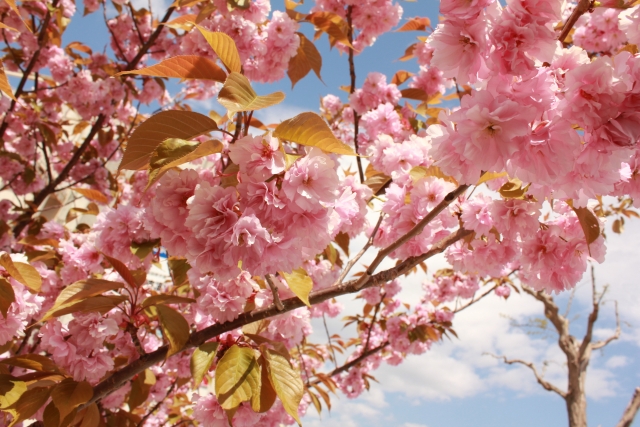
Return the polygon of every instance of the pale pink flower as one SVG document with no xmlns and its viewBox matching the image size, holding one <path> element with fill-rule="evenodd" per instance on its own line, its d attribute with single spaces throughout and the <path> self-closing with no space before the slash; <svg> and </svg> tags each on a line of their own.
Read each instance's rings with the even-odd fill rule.
<svg viewBox="0 0 640 427">
<path fill-rule="evenodd" d="M 241 173 L 245 174 L 253 181 L 263 181 L 273 175 L 284 171 L 285 164 L 283 152 L 279 148 L 279 140 L 269 135 L 265 136 L 252 136 L 248 135 L 240 139 L 230 146 L 229 155 L 235 164 L 239 165 Z"/>
<path fill-rule="evenodd" d="M 316 211 L 323 208 L 320 203 L 330 204 L 335 201 L 339 182 L 338 177 L 334 169 L 334 162 L 325 154 L 320 149 L 313 147 L 305 157 L 298 159 L 286 173 L 282 185 L 282 189 L 288 200 L 292 202 L 299 211 Z"/>
</svg>

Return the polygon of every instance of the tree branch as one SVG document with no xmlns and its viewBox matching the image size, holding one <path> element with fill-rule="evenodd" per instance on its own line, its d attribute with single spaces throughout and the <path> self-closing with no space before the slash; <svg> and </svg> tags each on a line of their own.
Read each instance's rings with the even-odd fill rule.
<svg viewBox="0 0 640 427">
<path fill-rule="evenodd" d="M 592 349 L 597 350 L 595 349 L 600 349 L 604 347 L 613 341 L 619 339 L 621 332 L 621 328 L 618 309 L 617 301 L 616 300 L 615 305 L 616 329 L 613 335 L 604 340 L 595 342 L 592 345 Z"/>
<path fill-rule="evenodd" d="M 380 250 L 374 260 L 363 275 L 358 281 L 356 286 L 363 286 L 376 269 L 385 258 L 394 251 L 414 237 L 420 234 L 429 223 L 433 220 L 447 207 L 462 194 L 468 189 L 469 185 L 460 185 L 458 188 L 446 195 L 444 199 L 436 206 L 417 224 L 407 233 L 385 248 Z"/>
<path fill-rule="evenodd" d="M 490 354 L 497 359 L 502 359 L 505 363 L 510 365 L 515 364 L 520 364 L 525 366 L 529 368 L 533 373 L 536 378 L 537 382 L 546 390 L 554 392 L 564 398 L 567 396 L 567 393 L 560 390 L 560 389 L 544 379 L 539 373 L 533 363 L 524 361 L 519 359 L 509 359 L 505 356 L 499 356 Z"/>
<path fill-rule="evenodd" d="M 630 427 L 637 413 L 640 408 L 640 387 L 635 389 L 634 393 L 630 402 L 623 413 L 621 418 L 616 427 Z"/>
<path fill-rule="evenodd" d="M 589 348 L 592 341 L 593 336 L 593 332 L 594 326 L 598 318 L 600 305 L 602 298 L 598 299 L 596 293 L 597 293 L 594 267 L 595 266 L 591 265 L 591 270 L 592 302 L 592 310 L 588 317 L 587 328 L 585 335 L 580 345 L 579 352 L 580 357 L 583 358 Z"/>
<path fill-rule="evenodd" d="M 381 213 L 377 222 L 367 242 L 355 257 L 349 261 L 343 269 L 340 276 L 336 282 L 336 284 L 342 283 L 348 274 L 351 269 L 360 259 L 369 248 L 374 244 L 375 236 L 378 230 L 385 215 Z"/>
<path fill-rule="evenodd" d="M 348 39 L 350 44 L 348 57 L 350 74 L 350 94 L 354 93 L 356 86 L 356 79 L 354 58 L 353 39 L 353 33 L 352 16 L 353 6 L 348 6 L 346 15 L 348 26 Z M 355 153 L 359 154 L 358 137 L 359 131 L 359 123 L 360 117 L 355 110 L 353 111 L 354 117 L 354 141 Z M 358 155 L 356 158 L 360 181 L 362 184 L 365 180 L 361 158 L 359 155 Z"/>
<path fill-rule="evenodd" d="M 310 304 L 314 305 L 339 296 L 357 292 L 364 287 L 378 286 L 404 274 L 423 261 L 442 252 L 448 247 L 472 232 L 461 228 L 436 244 L 431 250 L 420 256 L 411 257 L 394 267 L 369 277 L 368 281 L 361 287 L 356 287 L 356 280 L 351 281 L 313 292 L 309 296 Z M 237 319 L 226 323 L 213 325 L 191 334 L 183 351 L 200 345 L 210 339 L 224 333 L 240 328 L 245 325 L 306 306 L 299 298 L 295 297 L 282 301 L 284 310 L 280 311 L 274 304 L 264 308 L 241 314 Z M 165 345 L 153 352 L 149 353 L 114 373 L 94 387 L 94 391 L 92 399 L 80 406 L 77 410 L 81 410 L 98 401 L 118 389 L 137 374 L 154 365 L 160 363 L 166 359 L 169 346 Z"/>
<path fill-rule="evenodd" d="M 592 5 L 592 0 L 579 0 L 579 2 L 565 23 L 562 28 L 561 34 L 559 35 L 558 40 L 563 43 L 573 27 L 579 18 L 585 13 L 589 10 Z"/>
</svg>

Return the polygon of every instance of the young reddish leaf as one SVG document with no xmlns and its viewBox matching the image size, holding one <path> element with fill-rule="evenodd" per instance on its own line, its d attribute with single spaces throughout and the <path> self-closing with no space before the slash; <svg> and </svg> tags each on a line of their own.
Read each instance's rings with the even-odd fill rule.
<svg viewBox="0 0 640 427">
<path fill-rule="evenodd" d="M 275 105 L 283 101 L 285 97 L 284 93 L 280 92 L 275 92 L 268 95 L 260 96 L 256 94 L 247 78 L 241 74 L 236 72 L 231 72 L 227 78 L 223 87 L 218 95 L 218 102 L 228 110 L 228 115 L 230 116 L 239 111 L 251 111 L 266 108 L 270 106 Z"/>
<path fill-rule="evenodd" d="M 341 232 L 336 235 L 335 240 L 339 247 L 344 251 L 347 256 L 349 256 L 349 248 L 350 238 L 348 234 L 344 233 Z"/>
<path fill-rule="evenodd" d="M 37 412 L 46 402 L 49 398 L 51 390 L 51 387 L 38 387 L 25 391 L 15 403 L 5 410 L 13 415 L 13 419 L 8 427 L 11 427 L 29 418 Z"/>
<path fill-rule="evenodd" d="M 296 83 L 307 75 L 312 69 L 321 81 L 323 81 L 320 74 L 322 65 L 322 57 L 312 41 L 308 40 L 302 33 L 297 33 L 300 39 L 300 44 L 297 51 L 297 54 L 290 60 L 287 73 L 292 83 L 292 89 Z"/>
<path fill-rule="evenodd" d="M 298 413 L 298 408 L 304 392 L 304 386 L 299 373 L 295 371 L 285 356 L 269 349 L 265 349 L 263 355 L 267 363 L 267 367 L 270 380 L 287 413 L 295 419 L 299 425 L 301 425 Z"/>
<path fill-rule="evenodd" d="M 401 26 L 396 32 L 417 31 L 425 31 L 430 25 L 430 19 L 425 17 L 414 17 Z"/>
<path fill-rule="evenodd" d="M 158 146 L 165 140 L 171 138 L 176 138 L 188 140 L 218 129 L 216 122 L 202 114 L 189 111 L 170 110 L 172 111 L 163 111 L 152 116 L 135 129 L 125 148 L 119 170 L 138 170 L 147 167 L 152 155 Z"/>
<path fill-rule="evenodd" d="M 0 23 L 0 29 L 5 29 L 16 32 L 19 32 L 19 30 L 13 27 L 7 25 L 1 22 Z"/>
<path fill-rule="evenodd" d="M 190 303 L 194 303 L 197 301 L 191 298 L 181 297 L 173 295 L 157 295 L 146 298 L 141 306 L 142 309 L 155 305 L 162 304 L 173 304 Z"/>
<path fill-rule="evenodd" d="M 213 154 L 222 152 L 224 147 L 220 141 L 216 140 L 208 140 L 202 143 L 175 138 L 171 138 L 162 142 L 153 153 L 150 161 L 149 180 L 147 188 L 157 181 L 169 170 L 173 168 L 200 158 Z"/>
<path fill-rule="evenodd" d="M 195 349 L 190 360 L 190 368 L 192 377 L 194 381 L 194 387 L 198 387 L 211 366 L 215 358 L 219 344 L 219 342 L 207 342 Z"/>
<path fill-rule="evenodd" d="M 9 281 L 4 278 L 0 277 L 0 311 L 5 319 L 7 318 L 8 311 L 12 303 L 15 302 L 15 293 Z"/>
<path fill-rule="evenodd" d="M 136 288 L 144 284 L 144 280 L 141 284 L 136 279 L 131 271 L 127 268 L 125 264 L 120 261 L 105 254 L 103 255 L 109 262 L 116 271 L 123 279 L 127 284 L 133 288 Z"/>
<path fill-rule="evenodd" d="M 356 155 L 353 149 L 336 138 L 331 130 L 324 120 L 317 114 L 310 112 L 306 112 L 284 121 L 277 126 L 273 134 L 276 137 L 303 145 L 317 147 L 326 152 L 347 155 Z"/>
<path fill-rule="evenodd" d="M 60 415 L 60 419 L 64 419 L 69 414 L 78 406 L 90 400 L 93 396 L 93 388 L 87 381 L 77 382 L 70 379 L 66 379 L 52 389 L 51 397 L 58 410 Z"/>
<path fill-rule="evenodd" d="M 302 301 L 308 306 L 310 306 L 309 295 L 313 287 L 313 282 L 304 269 L 301 268 L 293 270 L 291 274 L 282 272 L 279 274 L 283 276 L 292 292 Z"/>
<path fill-rule="evenodd" d="M 258 363 L 260 371 L 260 383 L 256 391 L 251 398 L 251 406 L 254 412 L 259 413 L 263 413 L 268 411 L 272 407 L 275 402 L 277 395 L 270 380 L 265 358 L 262 356 L 258 359 Z"/>
<path fill-rule="evenodd" d="M 584 207 L 579 208 L 573 208 L 573 209 L 577 216 L 586 238 L 587 244 L 591 244 L 599 237 L 601 233 L 599 223 L 597 218 L 592 211 Z"/>
<path fill-rule="evenodd" d="M 178 352 L 182 349 L 189 339 L 190 328 L 188 323 L 182 315 L 173 309 L 165 305 L 155 305 L 157 311 L 159 320 L 163 334 L 168 341 L 170 348 L 167 357 L 168 357 Z"/>
<path fill-rule="evenodd" d="M 85 280 L 79 281 L 67 287 L 61 291 L 52 307 L 41 320 L 42 321 L 48 320 L 57 311 L 73 305 L 78 302 L 94 296 L 100 295 L 107 291 L 121 289 L 125 284 L 118 282 L 114 282 L 98 279 L 87 279 Z"/>
<path fill-rule="evenodd" d="M 19 367 L 42 372 L 51 372 L 58 373 L 59 369 L 52 360 L 48 357 L 36 354 L 26 354 L 12 357 L 6 359 L 0 360 L 0 364 Z"/>
<path fill-rule="evenodd" d="M 338 42 L 352 49 L 352 46 L 346 33 L 343 29 L 348 27 L 346 22 L 338 15 L 334 13 L 325 11 L 318 11 L 307 15 L 306 20 L 312 23 L 315 27 L 329 35 L 330 43 L 332 47 Z"/>
<path fill-rule="evenodd" d="M 241 73 L 242 68 L 242 63 L 234 40 L 226 34 L 221 32 L 212 32 L 205 29 L 198 25 L 195 25 L 212 48 L 218 57 L 225 66 L 229 72 Z"/>
<path fill-rule="evenodd" d="M 154 374 L 150 369 L 147 369 L 139 374 L 132 382 L 132 386 L 128 401 L 130 409 L 136 408 L 145 402 L 149 395 L 152 386 L 156 384 L 156 378 Z"/>
<path fill-rule="evenodd" d="M 0 91 L 4 92 L 9 97 L 14 100 L 16 99 L 13 93 L 13 91 L 6 75 L 2 62 L 0 60 Z"/>
<path fill-rule="evenodd" d="M 307 390 L 307 393 L 310 397 L 312 402 L 318 413 L 318 414 L 322 414 L 321 413 L 322 408 L 321 403 L 318 398 L 314 393 L 309 390 Z"/>
<path fill-rule="evenodd" d="M 28 390 L 28 386 L 26 382 L 17 380 L 17 379 L 9 375 L 4 375 L 0 374 L 0 410 L 4 410 L 12 405 L 19 400 L 20 396 Z"/>
<path fill-rule="evenodd" d="M 115 75 L 133 74 L 160 77 L 169 77 L 185 79 L 190 79 L 211 80 L 223 83 L 226 78 L 226 73 L 213 61 L 205 57 L 193 55 L 179 55 L 162 61 L 149 67 L 131 71 L 124 71 Z"/>
<path fill-rule="evenodd" d="M 527 187 L 522 187 L 522 182 L 517 179 L 512 179 L 505 183 L 499 190 L 500 195 L 504 198 L 512 198 L 519 199 L 523 198 L 527 191 Z"/>
<path fill-rule="evenodd" d="M 0 256 L 0 265 L 4 268 L 11 277 L 25 286 L 32 292 L 36 293 L 41 291 L 42 278 L 35 268 L 28 264 L 20 262 L 15 262 L 11 259 L 10 255 L 6 253 L 2 253 Z"/>
<path fill-rule="evenodd" d="M 72 188 L 72 190 L 82 195 L 88 199 L 95 202 L 102 204 L 106 204 L 109 202 L 108 198 L 104 194 L 99 191 L 94 189 L 78 188 Z"/>
<path fill-rule="evenodd" d="M 417 88 L 409 88 L 401 90 L 401 94 L 404 98 L 417 100 L 422 101 L 427 101 L 429 100 L 429 96 L 424 90 Z"/>
<path fill-rule="evenodd" d="M 403 56 L 398 59 L 401 61 L 407 61 L 415 57 L 415 56 L 414 52 L 417 45 L 417 43 L 415 43 L 407 47 Z"/>
<path fill-rule="evenodd" d="M 234 345 L 228 349 L 218 363 L 215 372 L 215 393 L 219 403 L 223 409 L 230 411 L 238 408 L 241 403 L 250 400 L 254 394 L 258 392 L 260 384 L 260 373 L 258 364 L 253 349 Z"/>
</svg>

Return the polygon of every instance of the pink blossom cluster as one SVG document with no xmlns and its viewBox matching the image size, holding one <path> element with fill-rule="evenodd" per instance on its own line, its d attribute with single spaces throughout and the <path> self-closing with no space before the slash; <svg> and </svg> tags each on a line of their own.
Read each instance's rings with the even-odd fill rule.
<svg viewBox="0 0 640 427">
<path fill-rule="evenodd" d="M 389 31 L 398 24 L 403 14 L 403 10 L 401 6 L 391 0 L 366 0 L 362 1 L 344 0 L 317 0 L 311 11 L 324 11 L 334 13 L 346 20 L 348 11 L 351 8 L 351 18 L 354 29 L 358 31 L 353 41 L 353 47 L 356 53 L 374 44 L 378 36 Z"/>
</svg>

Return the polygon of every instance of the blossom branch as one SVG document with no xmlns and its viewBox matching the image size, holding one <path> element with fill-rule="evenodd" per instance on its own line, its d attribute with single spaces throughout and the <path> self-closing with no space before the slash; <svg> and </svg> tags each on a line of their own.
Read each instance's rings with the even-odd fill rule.
<svg viewBox="0 0 640 427">
<path fill-rule="evenodd" d="M 280 299 L 278 289 L 273 282 L 271 277 L 269 274 L 265 275 L 266 280 L 272 292 L 273 296 L 273 300 L 276 307 L 279 311 L 283 311 L 284 307 Z"/>
<path fill-rule="evenodd" d="M 617 300 L 615 304 L 616 330 L 611 336 L 604 340 L 594 342 L 591 346 L 594 350 L 603 348 L 613 341 L 619 339 L 621 332 L 621 328 L 618 309 Z"/>
<path fill-rule="evenodd" d="M 66 165 L 53 182 L 51 182 L 38 193 L 34 198 L 33 205 L 37 207 L 51 194 L 55 192 L 58 185 L 66 179 L 73 168 L 87 149 L 95 136 L 102 127 L 107 118 L 104 114 L 100 114 L 87 135 L 83 142 Z M 147 41 L 140 49 L 138 53 L 131 62 L 129 62 L 125 68 L 126 71 L 130 71 L 136 68 L 142 58 L 159 37 L 165 26 L 160 24 L 166 23 L 170 18 L 175 8 L 171 6 Z M 19 236 L 22 231 L 31 221 L 34 211 L 28 211 L 13 229 L 14 236 Z M 4 134 L 4 122 L 2 127 L 0 127 L 0 139 Z M 11 109 L 6 112 L 5 119 L 11 111 Z M 57 4 L 58 0 L 54 0 L 54 5 Z"/>
<path fill-rule="evenodd" d="M 440 213 L 469 188 L 467 184 L 460 186 L 453 191 L 446 195 L 444 199 L 436 206 L 417 224 L 407 233 L 385 248 L 380 250 L 374 260 L 365 272 L 365 273 L 358 281 L 356 286 L 362 287 L 372 275 L 383 260 L 394 251 L 414 237 L 420 234 L 428 224 L 436 218 Z"/>
<path fill-rule="evenodd" d="M 354 366 L 358 365 L 361 362 L 372 355 L 377 353 L 381 351 L 389 345 L 388 340 L 382 344 L 376 347 L 371 349 L 364 352 L 359 356 L 355 359 L 333 370 L 327 374 L 323 375 L 327 377 L 332 377 L 348 370 Z M 311 382 L 310 385 L 314 385 L 318 384 L 323 381 L 318 379 Z"/>
<path fill-rule="evenodd" d="M 16 91 L 14 95 L 15 99 L 12 100 L 6 112 L 0 127 L 0 137 L 1 145 L 4 146 L 4 136 L 9 124 L 7 121 L 8 116 L 13 112 L 17 104 L 17 101 L 24 92 L 24 88 L 39 58 L 45 43 L 47 40 L 47 33 L 52 17 L 51 11 L 58 7 L 59 0 L 54 0 L 51 5 L 51 9 L 48 9 L 40 29 L 37 40 L 38 48 L 34 52 L 18 84 Z"/>
<path fill-rule="evenodd" d="M 315 305 L 338 296 L 354 293 L 365 287 L 378 286 L 404 274 L 423 261 L 442 252 L 448 247 L 471 233 L 471 231 L 462 228 L 442 240 L 426 253 L 415 257 L 411 257 L 394 267 L 371 276 L 363 286 L 356 287 L 357 280 L 351 281 L 313 292 L 309 296 L 310 305 Z M 200 346 L 205 342 L 223 333 L 238 329 L 245 325 L 305 306 L 299 298 L 294 297 L 282 301 L 283 311 L 279 310 L 274 304 L 267 307 L 242 314 L 234 320 L 226 323 L 213 325 L 191 334 L 183 350 Z M 160 363 L 166 359 L 169 347 L 165 345 L 154 351 L 145 355 L 111 375 L 96 386 L 91 400 L 81 405 L 80 410 L 98 401 L 118 389 L 137 374 L 154 365 Z"/>
<path fill-rule="evenodd" d="M 533 373 L 536 378 L 537 382 L 546 390 L 554 392 L 564 398 L 566 399 L 567 393 L 561 390 L 560 389 L 544 379 L 540 374 L 533 363 L 524 361 L 519 359 L 509 359 L 505 356 L 500 356 L 489 354 L 497 359 L 502 359 L 505 363 L 510 365 L 515 364 L 520 364 L 525 366 L 529 368 Z"/>
<path fill-rule="evenodd" d="M 374 244 L 375 236 L 379 228 L 384 217 L 384 213 L 381 213 L 377 222 L 367 242 L 354 258 L 349 261 L 342 271 L 341 274 L 336 282 L 338 284 L 344 281 L 349 272 L 353 267 L 360 259 L 369 248 Z"/>
</svg>

